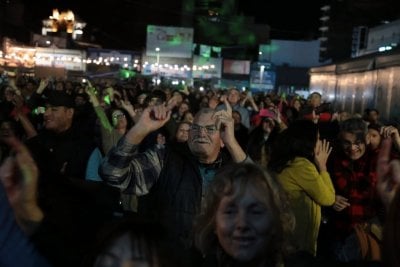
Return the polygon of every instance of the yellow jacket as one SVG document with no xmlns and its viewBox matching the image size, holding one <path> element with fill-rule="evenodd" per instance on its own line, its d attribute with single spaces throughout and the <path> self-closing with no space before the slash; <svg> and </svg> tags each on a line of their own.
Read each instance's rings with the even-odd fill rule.
<svg viewBox="0 0 400 267">
<path fill-rule="evenodd" d="M 334 204 L 335 198 L 335 191 L 329 173 L 325 171 L 319 172 L 315 165 L 306 158 L 296 157 L 278 176 L 278 177 L 289 197 L 290 203 L 294 213 L 296 221 L 296 226 L 293 235 L 293 242 L 300 250 L 308 252 L 316 256 L 317 240 L 321 219 L 321 206 L 330 206 Z"/>
</svg>

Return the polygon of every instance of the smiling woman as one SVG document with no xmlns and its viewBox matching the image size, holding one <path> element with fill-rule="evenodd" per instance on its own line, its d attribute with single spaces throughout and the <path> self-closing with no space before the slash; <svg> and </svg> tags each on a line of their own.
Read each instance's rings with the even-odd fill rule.
<svg viewBox="0 0 400 267">
<path fill-rule="evenodd" d="M 285 197 L 280 187 L 272 177 L 255 164 L 244 164 L 240 163 L 228 166 L 221 170 L 215 177 L 205 198 L 204 204 L 195 226 L 196 245 L 206 257 L 206 261 L 210 258 L 216 258 L 219 266 L 235 266 L 239 264 L 246 266 L 278 266 L 283 260 L 283 255 L 290 247 L 286 241 L 287 234 L 294 227 L 294 219 L 290 211 Z"/>
</svg>

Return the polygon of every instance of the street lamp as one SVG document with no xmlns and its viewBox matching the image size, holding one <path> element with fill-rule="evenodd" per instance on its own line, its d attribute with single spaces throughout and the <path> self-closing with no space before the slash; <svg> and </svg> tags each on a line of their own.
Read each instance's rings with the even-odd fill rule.
<svg viewBox="0 0 400 267">
<path fill-rule="evenodd" d="M 155 49 L 156 55 L 156 59 L 157 73 L 156 78 L 157 76 L 156 84 L 160 83 L 159 82 L 159 65 L 160 49 L 161 48 L 157 47 Z"/>
<path fill-rule="evenodd" d="M 265 68 L 264 64 L 263 66 L 262 64 L 260 67 L 260 87 L 262 87 L 263 81 L 263 76 Z"/>
<path fill-rule="evenodd" d="M 160 48 L 158 47 L 155 48 L 157 58 L 156 60 L 157 66 L 159 63 L 159 56 Z"/>
</svg>

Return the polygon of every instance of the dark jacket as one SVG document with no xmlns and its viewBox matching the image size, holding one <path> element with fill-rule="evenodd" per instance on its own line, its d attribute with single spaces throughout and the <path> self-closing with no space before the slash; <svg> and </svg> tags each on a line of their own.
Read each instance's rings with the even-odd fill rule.
<svg viewBox="0 0 400 267">
<path fill-rule="evenodd" d="M 30 150 L 34 159 L 38 163 L 41 174 L 46 176 L 63 172 L 67 176 L 81 179 L 85 178 L 86 165 L 90 155 L 95 146 L 94 140 L 90 139 L 90 137 L 81 133 L 79 128 L 73 127 L 60 134 L 57 134 L 51 131 L 44 130 L 34 137 L 26 141 L 26 144 Z"/>
<path fill-rule="evenodd" d="M 195 252 L 193 248 L 193 225 L 194 217 L 200 209 L 202 194 L 203 179 L 200 173 L 200 168 L 206 172 L 208 171 L 213 172 L 230 159 L 222 152 L 220 158 L 216 163 L 207 166 L 201 165 L 191 153 L 186 143 L 173 143 L 167 150 L 165 163 L 157 183 L 153 186 L 148 194 L 139 198 L 139 213 L 144 214 L 160 223 L 164 228 L 166 239 L 165 241 L 166 249 L 172 249 L 170 252 L 171 257 L 175 257 L 176 264 L 182 266 L 193 266 L 199 260 L 200 255 Z"/>
</svg>

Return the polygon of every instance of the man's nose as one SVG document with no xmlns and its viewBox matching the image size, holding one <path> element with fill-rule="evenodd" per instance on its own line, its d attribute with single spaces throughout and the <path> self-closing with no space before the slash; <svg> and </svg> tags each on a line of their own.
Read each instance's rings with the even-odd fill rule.
<svg viewBox="0 0 400 267">
<path fill-rule="evenodd" d="M 204 127 L 200 127 L 199 130 L 199 135 L 202 136 L 207 136 L 208 132 L 207 134 L 207 129 Z"/>
</svg>

